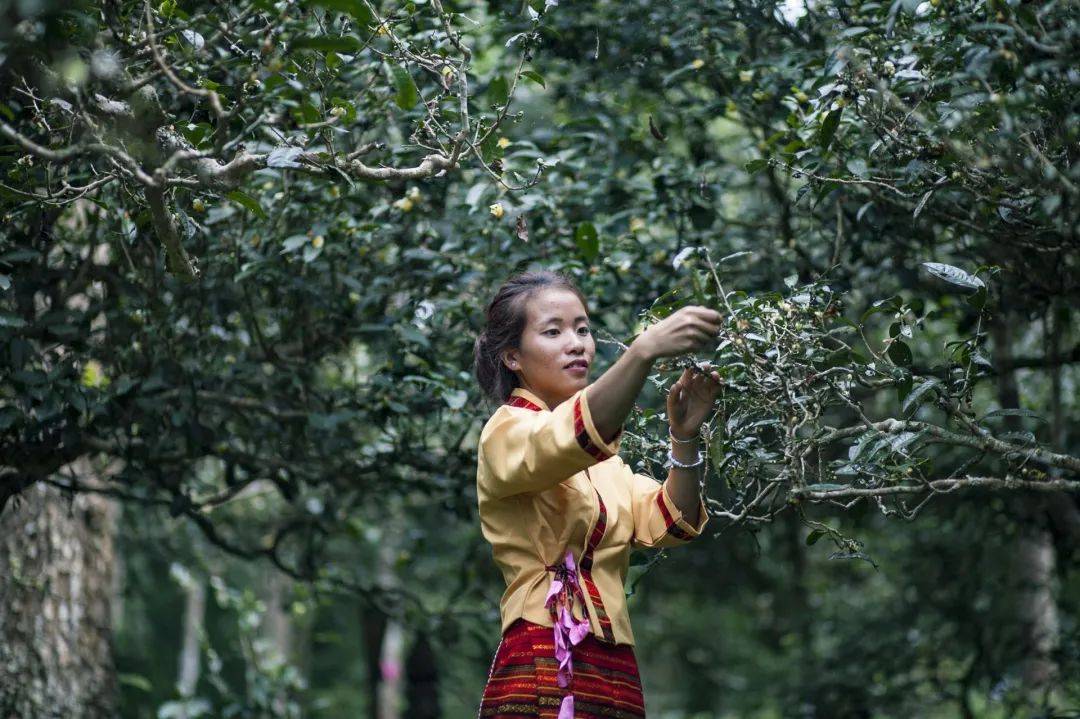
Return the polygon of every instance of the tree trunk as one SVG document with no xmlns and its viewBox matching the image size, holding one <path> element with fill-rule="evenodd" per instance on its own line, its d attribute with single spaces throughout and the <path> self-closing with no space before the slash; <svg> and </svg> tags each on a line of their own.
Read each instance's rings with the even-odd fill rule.
<svg viewBox="0 0 1080 719">
<path fill-rule="evenodd" d="M 389 617 L 385 626 L 379 660 L 380 678 L 378 689 L 378 719 L 400 719 L 404 692 L 404 626 L 394 617 Z M 379 546 L 378 557 L 378 572 L 381 585 L 389 588 L 395 586 L 397 582 L 393 566 L 398 551 L 397 543 L 390 538 L 397 536 L 397 532 L 386 532 Z"/>
<path fill-rule="evenodd" d="M 195 694 L 201 670 L 201 636 L 204 627 L 206 590 L 202 578 L 186 572 L 182 584 L 185 594 L 185 609 L 177 686 L 183 705 L 180 711 L 180 719 L 188 719 L 188 702 Z"/>
<path fill-rule="evenodd" d="M 402 715 L 401 708 L 404 691 L 404 629 L 399 622 L 391 618 L 386 625 L 380 659 L 379 710 L 378 719 L 399 719 Z"/>
<path fill-rule="evenodd" d="M 426 633 L 419 632 L 414 642 L 406 663 L 406 695 L 407 709 L 405 713 L 410 719 L 439 719 L 442 715 L 440 708 L 438 689 L 438 669 L 435 654 Z"/>
<path fill-rule="evenodd" d="M 387 621 L 386 615 L 371 607 L 366 607 L 361 614 L 361 622 L 365 663 L 367 671 L 366 684 L 366 696 L 368 700 L 368 719 L 379 719 L 379 687 L 381 680 L 380 658 Z"/>
<path fill-rule="evenodd" d="M 284 665 L 292 661 L 292 646 L 293 640 L 290 614 L 286 605 L 292 590 L 292 580 L 283 573 L 272 567 L 265 576 L 265 583 L 263 593 L 266 609 L 262 616 L 260 633 L 273 649 L 271 661 L 273 665 Z M 282 692 L 274 697 L 274 708 L 277 715 L 284 715 L 289 697 Z"/>
<path fill-rule="evenodd" d="M 1019 521 L 1019 531 L 1013 558 L 1016 583 L 1016 606 L 1020 643 L 1022 682 L 1027 689 L 1038 690 L 1052 686 L 1058 671 L 1053 655 L 1057 645 L 1060 627 L 1054 588 L 1056 568 L 1056 552 L 1050 529 L 1045 497 L 1020 493 L 1013 500 L 1012 507 Z M 1008 316 L 1003 314 L 992 326 L 995 361 L 1006 364 L 1012 357 L 1013 339 Z M 998 376 L 998 395 L 1002 408 L 1019 408 L 1019 393 L 1014 370 L 1000 372 Z M 1011 432 L 1020 429 L 1019 417 L 1004 417 L 1006 425 Z"/>
<path fill-rule="evenodd" d="M 57 488 L 40 482 L 30 486 L 0 514 L 0 716 L 27 719 L 62 717 L 69 719 L 96 719 L 116 716 L 116 680 L 112 649 L 112 610 L 115 564 L 114 535 L 120 509 L 118 504 L 104 496 L 80 493 L 69 499 Z M 84 483 L 93 472 L 89 461 L 82 457 L 65 468 Z"/>
<path fill-rule="evenodd" d="M 368 674 L 367 680 L 368 712 L 369 719 L 400 719 L 403 715 L 404 687 L 405 628 L 397 618 L 386 614 L 373 607 L 365 607 L 361 616 L 365 657 Z M 400 523 L 391 507 L 377 548 L 376 571 L 379 587 L 394 588 L 398 582 L 394 569 L 394 563 L 399 550 L 396 538 L 400 529 Z"/>
</svg>

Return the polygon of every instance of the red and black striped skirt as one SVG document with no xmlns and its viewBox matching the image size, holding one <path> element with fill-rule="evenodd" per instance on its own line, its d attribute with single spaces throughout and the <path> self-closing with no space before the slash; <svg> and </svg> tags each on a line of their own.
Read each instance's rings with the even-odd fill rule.
<svg viewBox="0 0 1080 719">
<path fill-rule="evenodd" d="M 565 691 L 558 686 L 553 629 L 519 618 L 508 627 L 494 656 L 478 715 L 479 719 L 508 719 L 512 717 L 538 717 L 556 719 Z M 638 668 L 632 645 L 603 643 L 590 633 L 572 649 L 572 675 L 569 689 L 574 695 L 574 719 L 640 719 L 645 717 L 644 701 Z"/>
</svg>

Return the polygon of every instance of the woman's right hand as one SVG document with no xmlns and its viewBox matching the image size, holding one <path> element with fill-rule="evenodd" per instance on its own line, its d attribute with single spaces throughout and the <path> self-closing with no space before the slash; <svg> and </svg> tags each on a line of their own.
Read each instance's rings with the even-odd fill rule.
<svg viewBox="0 0 1080 719">
<path fill-rule="evenodd" d="M 632 342 L 632 347 L 641 353 L 651 361 L 663 357 L 670 357 L 705 349 L 717 338 L 721 327 L 722 316 L 718 311 L 702 306 L 691 305 L 679 309 L 664 319 L 648 327 Z"/>
</svg>

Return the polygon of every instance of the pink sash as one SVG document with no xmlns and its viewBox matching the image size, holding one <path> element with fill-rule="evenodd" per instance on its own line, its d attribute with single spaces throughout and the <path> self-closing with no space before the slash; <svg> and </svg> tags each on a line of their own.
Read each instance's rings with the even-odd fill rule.
<svg viewBox="0 0 1080 719">
<path fill-rule="evenodd" d="M 591 632 L 585 600 L 577 579 L 577 569 L 572 552 L 568 547 L 564 560 L 558 564 L 545 567 L 555 572 L 545 602 L 554 621 L 554 633 L 555 655 L 558 663 L 557 680 L 560 687 L 568 690 L 561 703 L 557 719 L 573 719 L 574 709 L 574 696 L 569 690 L 572 673 L 572 648 L 583 640 Z M 585 617 L 579 621 L 573 617 L 572 606 L 574 597 L 578 597 Z"/>
</svg>

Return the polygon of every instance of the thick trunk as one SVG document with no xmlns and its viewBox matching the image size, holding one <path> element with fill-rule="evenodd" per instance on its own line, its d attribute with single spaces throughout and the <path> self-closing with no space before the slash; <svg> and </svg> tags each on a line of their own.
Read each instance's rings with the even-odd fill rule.
<svg viewBox="0 0 1080 719">
<path fill-rule="evenodd" d="M 783 614 L 788 620 L 786 629 L 795 633 L 800 637 L 798 669 L 802 676 L 802 684 L 805 686 L 813 669 L 812 662 L 812 621 L 813 614 L 807 584 L 807 546 L 805 541 L 806 531 L 798 516 L 792 512 L 788 512 L 782 520 L 782 526 L 788 548 L 790 563 L 790 584 L 777 598 Z"/>
<path fill-rule="evenodd" d="M 399 719 L 402 715 L 402 708 L 404 689 L 404 626 L 393 617 L 389 617 L 386 625 L 379 657 L 380 679 L 378 690 L 378 719 Z M 396 542 L 390 540 L 389 536 L 397 536 L 388 532 L 380 544 L 378 553 L 380 585 L 393 588 L 397 582 L 393 567 L 398 550 Z"/>
<path fill-rule="evenodd" d="M 201 671 L 201 651 L 200 638 L 204 627 L 206 590 L 201 578 L 187 573 L 182 583 L 185 594 L 185 609 L 177 686 L 181 698 L 185 701 L 180 711 L 180 719 L 188 719 L 188 706 L 186 702 L 194 696 Z"/>
<path fill-rule="evenodd" d="M 1060 632 L 1058 610 L 1054 593 L 1056 555 L 1046 503 L 1051 498 L 1020 493 L 1014 498 L 1012 507 L 1020 525 L 1013 557 L 1016 586 L 1016 604 L 1023 684 L 1030 689 L 1036 690 L 1050 686 L 1056 680 L 1057 668 L 1053 656 Z M 995 360 L 1007 362 L 1011 358 L 1014 338 L 1008 316 L 1001 316 L 992 328 Z M 998 395 L 1002 408 L 1020 408 L 1019 391 L 1014 370 L 998 374 Z M 1020 430 L 1019 417 L 1005 417 L 1009 431 Z"/>
<path fill-rule="evenodd" d="M 1024 684 L 1034 690 L 1052 687 L 1057 679 L 1057 667 L 1053 656 L 1058 644 L 1060 628 L 1057 603 L 1053 592 L 1056 564 L 1055 546 L 1046 528 L 1033 528 L 1019 537 L 1016 549 L 1016 578 L 1019 586 L 1017 600 L 1019 628 L 1022 639 L 1021 646 L 1024 652 L 1022 676 Z"/>
<path fill-rule="evenodd" d="M 443 715 L 440 709 L 438 686 L 438 669 L 435 654 L 425 632 L 419 632 L 409 653 L 406 665 L 406 698 L 407 708 L 405 714 L 411 719 L 437 719 Z"/>
<path fill-rule="evenodd" d="M 67 719 L 93 719 L 116 716 L 116 679 L 111 647 L 115 561 L 114 534 L 120 507 L 113 501 L 98 495 L 78 494 L 69 500 L 58 488 L 38 482 L 28 488 L 0 514 L 0 716 L 27 719 L 58 716 Z M 92 471 L 88 461 L 81 458 L 66 467 L 84 483 Z"/>
<path fill-rule="evenodd" d="M 380 668 L 381 680 L 379 686 L 379 719 L 400 719 L 404 685 L 404 630 L 401 624 L 391 618 L 386 625 L 380 657 Z"/>
<path fill-rule="evenodd" d="M 272 649 L 271 655 L 266 657 L 276 666 L 279 662 L 283 665 L 292 661 L 292 646 L 293 642 L 292 625 L 287 605 L 291 592 L 291 578 L 271 567 L 265 577 L 263 593 L 266 609 L 262 616 L 260 633 Z M 273 701 L 276 715 L 281 716 L 286 714 L 289 697 L 283 692 L 276 695 Z"/>
<path fill-rule="evenodd" d="M 283 660 L 290 660 L 293 640 L 291 620 L 287 606 L 292 588 L 292 580 L 281 572 L 271 569 L 265 576 L 264 598 L 267 610 L 263 613 L 261 632 L 273 645 Z"/>
<path fill-rule="evenodd" d="M 404 653 L 405 635 L 404 628 L 398 620 L 366 605 L 362 611 L 361 620 L 363 628 L 364 650 L 368 674 L 367 679 L 368 713 L 369 719 L 399 719 L 402 715 L 404 688 Z M 389 588 L 396 586 L 397 580 L 393 566 L 398 550 L 393 528 L 397 526 L 392 517 L 388 519 L 377 552 L 376 572 L 379 586 Z"/>
<path fill-rule="evenodd" d="M 361 614 L 361 620 L 364 656 L 367 671 L 366 682 L 366 696 L 368 700 L 367 719 L 378 719 L 379 715 L 378 695 L 381 678 L 380 658 L 387 621 L 386 615 L 370 607 L 363 607 Z"/>
<path fill-rule="evenodd" d="M 272 644 L 282 661 L 291 666 L 303 677 L 310 677 L 311 644 L 310 640 L 311 622 L 302 615 L 298 616 L 292 609 L 297 583 L 293 578 L 273 567 L 268 567 L 264 587 L 264 597 L 267 609 L 262 618 L 261 634 Z M 288 698 L 283 696 L 280 701 L 284 702 Z"/>
</svg>

